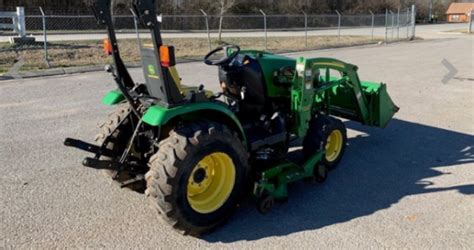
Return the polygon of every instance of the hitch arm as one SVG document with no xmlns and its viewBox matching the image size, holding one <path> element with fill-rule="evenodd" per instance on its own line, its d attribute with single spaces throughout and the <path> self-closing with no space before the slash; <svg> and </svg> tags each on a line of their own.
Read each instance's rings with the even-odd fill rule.
<svg viewBox="0 0 474 250">
<path fill-rule="evenodd" d="M 92 144 L 79 140 L 70 138 L 66 138 L 64 142 L 65 147 L 66 146 L 75 148 L 91 153 L 101 156 L 106 156 L 111 157 L 115 154 L 112 151 L 106 148 L 100 147 L 96 145 Z"/>
<path fill-rule="evenodd" d="M 135 175 L 135 177 L 124 181 L 118 181 L 117 179 L 117 184 L 122 188 L 134 183 L 139 182 L 145 180 L 144 172 L 137 169 L 144 169 L 144 166 L 137 164 L 129 162 L 130 163 L 121 163 L 117 161 L 109 160 L 100 160 L 93 158 L 87 157 L 82 162 L 83 166 L 99 170 L 103 169 L 116 171 L 125 172 Z M 112 178 L 115 179 L 115 177 Z"/>
<path fill-rule="evenodd" d="M 138 170 L 140 169 L 145 169 L 145 166 L 130 162 L 126 163 L 120 163 L 119 161 L 111 160 L 100 160 L 93 158 L 89 157 L 85 157 L 82 163 L 84 165 L 83 166 L 95 169 L 105 169 L 117 171 L 126 172 L 139 175 L 139 174 L 144 174 Z"/>
</svg>

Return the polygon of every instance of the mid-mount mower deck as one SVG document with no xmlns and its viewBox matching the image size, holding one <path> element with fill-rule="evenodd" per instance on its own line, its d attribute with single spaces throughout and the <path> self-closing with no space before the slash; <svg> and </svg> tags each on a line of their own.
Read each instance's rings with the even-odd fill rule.
<svg viewBox="0 0 474 250">
<path fill-rule="evenodd" d="M 106 95 L 102 101 L 107 105 L 117 105 L 117 110 L 100 127 L 94 144 L 67 138 L 64 144 L 95 154 L 83 160 L 84 166 L 102 170 L 122 187 L 138 190 L 144 190 L 151 203 L 166 221 L 178 231 L 195 235 L 204 233 L 225 221 L 246 192 L 252 189 L 259 212 L 267 212 L 272 206 L 275 199 L 284 199 L 288 196 L 287 184 L 306 178 L 320 183 L 326 179 L 328 171 L 336 167 L 344 153 L 347 137 L 344 122 L 334 117 L 343 117 L 369 126 L 384 127 L 398 110 L 388 95 L 385 84 L 359 81 L 357 67 L 332 58 L 294 59 L 261 51 L 241 50 L 237 45 L 228 45 L 216 48 L 205 57 L 205 64 L 218 66 L 221 92 L 215 93 L 205 91 L 203 87 L 184 87 L 175 68 L 174 47 L 163 45 L 154 0 L 135 0 L 133 5 L 142 25 L 150 30 L 153 44 L 142 48 L 142 62 L 146 83 L 134 83 L 120 56 L 110 11 L 110 0 L 96 0 L 91 5 L 98 22 L 107 27 L 110 52 L 114 60 L 114 66 L 108 67 L 119 87 Z M 291 139 L 302 138 L 304 164 L 298 164 L 286 159 Z M 220 59 L 214 59 L 218 53 L 224 54 Z"/>
</svg>

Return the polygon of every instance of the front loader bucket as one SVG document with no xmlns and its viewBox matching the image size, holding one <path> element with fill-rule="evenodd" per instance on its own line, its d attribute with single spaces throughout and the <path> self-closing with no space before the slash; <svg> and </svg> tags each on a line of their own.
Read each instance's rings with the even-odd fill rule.
<svg viewBox="0 0 474 250">
<path fill-rule="evenodd" d="M 400 108 L 395 105 L 387 92 L 386 84 L 366 81 L 360 82 L 362 99 L 365 99 L 365 105 L 357 101 L 356 96 L 356 92 L 351 84 L 347 84 L 336 86 L 330 92 L 330 109 L 332 114 L 336 115 L 360 122 L 366 125 L 384 128 Z"/>
<path fill-rule="evenodd" d="M 387 85 L 382 83 L 362 82 L 363 93 L 364 93 L 366 97 L 368 102 L 369 116 L 369 125 L 375 126 L 383 128 L 385 127 L 399 109 L 393 102 L 389 95 L 387 91 Z"/>
</svg>

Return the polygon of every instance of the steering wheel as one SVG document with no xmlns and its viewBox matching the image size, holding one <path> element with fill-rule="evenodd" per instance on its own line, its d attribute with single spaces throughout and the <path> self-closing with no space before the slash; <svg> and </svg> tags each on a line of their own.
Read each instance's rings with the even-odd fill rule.
<svg viewBox="0 0 474 250">
<path fill-rule="evenodd" d="M 240 51 L 240 47 L 236 45 L 225 45 L 217 48 L 211 51 L 206 55 L 204 59 L 204 63 L 208 65 L 224 65 L 228 64 L 238 55 Z M 210 57 L 223 50 L 225 55 L 222 58 L 214 60 L 211 60 Z M 230 55 L 228 54 L 227 53 L 229 49 L 232 49 L 232 53 Z"/>
</svg>

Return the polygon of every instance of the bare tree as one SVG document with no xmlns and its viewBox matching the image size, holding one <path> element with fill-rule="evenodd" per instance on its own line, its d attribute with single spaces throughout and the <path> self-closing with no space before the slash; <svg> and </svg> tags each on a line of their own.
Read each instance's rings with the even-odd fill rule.
<svg viewBox="0 0 474 250">
<path fill-rule="evenodd" d="M 219 3 L 220 4 L 219 8 L 220 12 L 219 27 L 219 37 L 218 35 L 219 42 L 222 41 L 222 30 L 224 14 L 231 8 L 234 6 L 235 2 L 235 0 L 220 0 Z"/>
<path fill-rule="evenodd" d="M 283 14 L 300 14 L 302 9 L 309 14 L 334 13 L 335 9 L 348 13 L 366 13 L 370 10 L 381 13 L 385 12 L 385 9 L 395 9 L 399 7 L 403 9 L 415 4 L 417 11 L 417 18 L 428 20 L 429 0 L 257 0 L 156 0 L 158 9 L 160 13 L 169 14 L 179 13 L 180 14 L 189 14 L 193 13 L 198 14 L 198 9 L 205 9 L 209 14 L 216 15 L 220 14 L 219 27 L 219 41 L 222 37 L 223 15 L 229 13 L 241 14 L 258 13 L 258 9 L 264 9 L 266 13 Z M 0 0 L 0 9 L 5 10 L 14 10 L 16 6 L 24 6 L 27 13 L 31 15 L 38 12 L 38 6 L 42 6 L 48 13 L 57 14 L 90 14 L 90 10 L 86 3 L 94 0 Z M 433 0 L 433 12 L 438 14 L 438 16 L 443 17 L 446 9 L 451 2 L 460 2 L 461 0 Z M 114 0 L 114 14 L 129 14 L 129 8 L 131 4 L 132 0 Z M 465 2 L 473 0 L 463 0 Z"/>
</svg>

